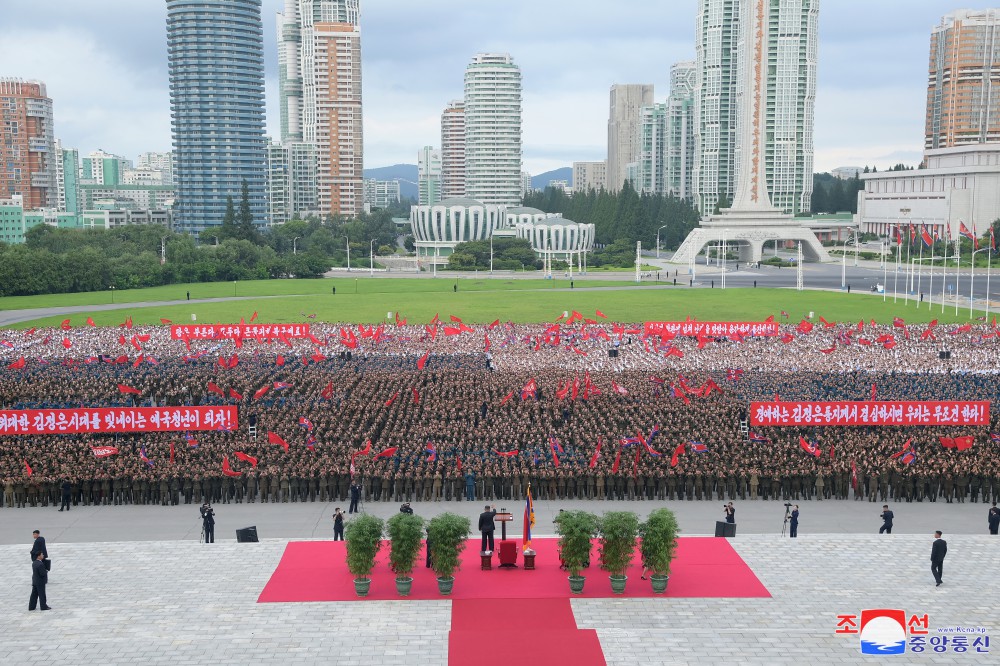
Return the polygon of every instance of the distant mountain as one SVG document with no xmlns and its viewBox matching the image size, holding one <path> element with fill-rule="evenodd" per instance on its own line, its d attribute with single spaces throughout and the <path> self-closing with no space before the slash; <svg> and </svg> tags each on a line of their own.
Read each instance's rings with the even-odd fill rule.
<svg viewBox="0 0 1000 666">
<path fill-rule="evenodd" d="M 573 185 L 572 180 L 572 167 L 564 167 L 558 169 L 546 172 L 532 177 L 532 188 L 537 189 L 543 189 L 548 186 L 550 181 L 557 180 L 566 180 L 571 187 Z"/>
<path fill-rule="evenodd" d="M 380 180 L 399 180 L 401 197 L 405 199 L 410 198 L 414 200 L 418 200 L 418 169 L 417 165 L 407 164 L 395 164 L 397 165 L 368 169 L 363 170 L 363 175 L 365 179 L 374 178 Z"/>
</svg>

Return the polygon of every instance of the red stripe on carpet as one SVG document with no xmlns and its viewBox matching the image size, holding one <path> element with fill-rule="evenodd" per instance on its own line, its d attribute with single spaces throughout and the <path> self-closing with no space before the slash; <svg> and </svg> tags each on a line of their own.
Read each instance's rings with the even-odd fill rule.
<svg viewBox="0 0 1000 666">
<path fill-rule="evenodd" d="M 452 627 L 449 637 L 449 666 L 510 666 L 512 659 L 510 651 L 490 649 L 493 644 L 516 645 L 517 662 L 526 657 L 531 663 L 548 664 L 571 664 L 575 666 L 605 666 L 606 662 L 595 630 L 577 630 L 569 599 L 455 599 L 452 604 Z"/>
<path fill-rule="evenodd" d="M 276 569 L 259 597 L 257 602 L 318 602 L 359 600 L 354 591 L 353 580 L 346 568 L 344 541 L 289 542 Z M 724 597 L 732 598 L 771 597 L 767 590 L 725 538 L 686 537 L 679 540 L 666 596 L 695 598 Z M 557 539 L 535 539 L 533 545 L 536 552 L 536 570 L 498 569 L 496 556 L 492 571 L 480 571 L 479 539 L 470 540 L 462 556 L 462 568 L 457 574 L 451 599 L 557 599 L 570 597 L 566 572 L 558 569 Z M 400 600 L 395 588 L 394 577 L 388 566 L 388 545 L 378 555 L 368 600 Z M 596 546 L 591 555 L 592 567 L 584 572 L 587 577 L 583 598 L 608 598 L 613 596 L 607 573 L 599 570 Z M 422 554 L 413 576 L 412 599 L 441 599 L 433 573 L 424 567 Z M 653 597 L 650 582 L 640 580 L 641 568 L 638 556 L 630 571 L 625 597 Z M 519 552 L 518 565 L 524 566 Z"/>
</svg>

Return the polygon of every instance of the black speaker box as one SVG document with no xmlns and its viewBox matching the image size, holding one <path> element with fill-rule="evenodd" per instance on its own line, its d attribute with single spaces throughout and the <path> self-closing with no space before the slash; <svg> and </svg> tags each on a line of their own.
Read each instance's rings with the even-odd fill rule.
<svg viewBox="0 0 1000 666">
<path fill-rule="evenodd" d="M 237 542 L 240 543 L 255 543 L 259 542 L 256 525 L 236 530 Z"/>
</svg>

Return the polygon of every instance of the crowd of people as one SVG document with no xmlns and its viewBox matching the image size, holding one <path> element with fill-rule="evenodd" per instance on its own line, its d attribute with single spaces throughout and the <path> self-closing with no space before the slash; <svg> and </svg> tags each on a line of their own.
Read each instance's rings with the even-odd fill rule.
<svg viewBox="0 0 1000 666">
<path fill-rule="evenodd" d="M 873 501 L 998 501 L 1000 491 L 996 416 L 988 427 L 754 426 L 747 422 L 751 400 L 868 400 L 874 390 L 879 400 L 988 400 L 995 411 L 1000 350 L 996 327 L 987 323 L 965 328 L 862 323 L 782 327 L 779 337 L 646 337 L 642 327 L 581 318 L 573 323 L 465 325 L 455 321 L 375 327 L 312 323 L 307 338 L 177 341 L 168 326 L 74 327 L 27 331 L 0 331 L 0 402 L 5 410 L 124 406 L 237 405 L 240 426 L 232 431 L 10 435 L 0 426 L 0 478 L 4 507 L 83 505 L 346 501 L 354 484 L 363 502 L 519 500 L 530 488 L 535 499 L 653 500 L 744 499 L 849 499 Z M 943 448 L 940 437 L 973 436 L 971 449 Z M 254 397 L 259 388 L 278 382 L 289 387 Z M 815 443 L 822 455 L 807 455 L 799 438 Z M 119 453 L 96 458 L 98 446 L 114 446 Z M 288 449 L 272 442 L 269 432 L 288 442 Z M 908 440 L 911 456 L 895 456 Z M 224 457 L 233 473 L 223 473 Z"/>
</svg>

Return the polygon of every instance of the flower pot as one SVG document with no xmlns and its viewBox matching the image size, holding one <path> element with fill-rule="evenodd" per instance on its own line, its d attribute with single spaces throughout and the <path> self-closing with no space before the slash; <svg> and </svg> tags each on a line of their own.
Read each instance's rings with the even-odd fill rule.
<svg viewBox="0 0 1000 666">
<path fill-rule="evenodd" d="M 610 575 L 610 581 L 613 593 L 616 594 L 623 594 L 625 590 L 627 580 L 627 576 L 623 575 Z"/>
<path fill-rule="evenodd" d="M 661 594 L 665 593 L 670 576 L 664 575 L 651 574 L 650 579 L 654 594 Z"/>
<path fill-rule="evenodd" d="M 405 597 L 410 595 L 413 580 L 412 577 L 397 577 L 395 581 L 398 594 Z"/>
<path fill-rule="evenodd" d="M 438 587 L 440 595 L 450 595 L 452 591 L 454 583 L 454 576 L 450 577 L 444 578 L 438 577 L 437 579 Z"/>
<path fill-rule="evenodd" d="M 579 576 L 569 575 L 569 582 L 571 593 L 576 594 L 582 594 L 586 578 L 583 576 Z"/>
<path fill-rule="evenodd" d="M 365 597 L 368 595 L 371 583 L 371 579 L 367 578 L 356 578 L 354 581 L 355 590 L 358 597 Z"/>
</svg>

